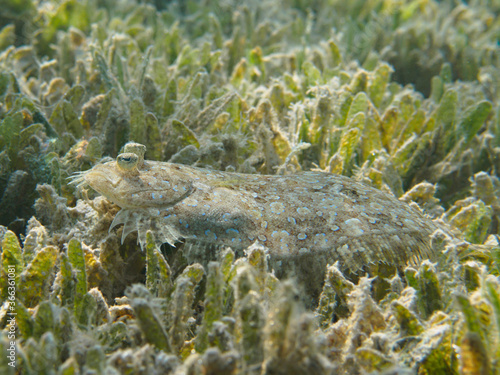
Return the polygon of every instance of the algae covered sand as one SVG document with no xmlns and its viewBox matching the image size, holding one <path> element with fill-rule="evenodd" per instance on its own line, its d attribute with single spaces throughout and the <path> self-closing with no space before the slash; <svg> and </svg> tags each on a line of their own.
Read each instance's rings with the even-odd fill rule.
<svg viewBox="0 0 500 375">
<path fill-rule="evenodd" d="M 500 374 L 500 247 L 498 238 L 500 201 L 500 74 L 500 4 L 496 1 L 352 1 L 318 0 L 244 1 L 2 1 L 0 19 L 0 225 L 1 247 L 0 374 Z M 119 208 L 92 190 L 76 189 L 67 178 L 117 156 L 129 140 L 147 145 L 146 158 L 229 172 L 287 175 L 312 169 L 344 175 L 393 195 L 431 218 L 437 229 L 431 239 L 438 258 L 397 269 L 383 263 L 369 264 L 353 275 L 339 262 L 325 268 L 325 282 L 315 307 L 304 304 L 304 287 L 292 279 L 277 278 L 269 262 L 267 249 L 255 243 L 242 255 L 229 248 L 202 248 L 182 242 L 159 246 L 150 231 L 142 252 L 133 233 L 121 244 L 122 227 L 107 231 Z M 211 253 L 213 258 L 199 260 L 199 253 Z"/>
</svg>

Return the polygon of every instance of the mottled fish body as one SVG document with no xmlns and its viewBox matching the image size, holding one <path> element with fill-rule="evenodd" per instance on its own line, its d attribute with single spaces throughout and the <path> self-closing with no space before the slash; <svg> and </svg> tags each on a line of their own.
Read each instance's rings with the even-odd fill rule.
<svg viewBox="0 0 500 375">
<path fill-rule="evenodd" d="M 284 176 L 254 175 L 216 171 L 176 164 L 143 160 L 144 145 L 129 144 L 124 148 L 127 152 L 118 156 L 117 160 L 98 165 L 75 178 L 75 182 L 87 184 L 122 208 L 111 225 L 124 224 L 123 238 L 136 229 L 139 233 L 139 241 L 144 244 L 146 230 L 153 228 L 160 239 L 173 245 L 182 239 L 204 244 L 227 245 L 236 250 L 244 249 L 257 241 L 268 248 L 270 256 L 277 259 L 322 257 L 322 263 L 337 261 L 352 270 L 356 270 L 369 263 L 383 261 L 397 266 L 429 257 L 431 251 L 429 236 L 436 229 L 431 220 L 393 196 L 344 176 L 318 172 L 306 172 Z"/>
</svg>

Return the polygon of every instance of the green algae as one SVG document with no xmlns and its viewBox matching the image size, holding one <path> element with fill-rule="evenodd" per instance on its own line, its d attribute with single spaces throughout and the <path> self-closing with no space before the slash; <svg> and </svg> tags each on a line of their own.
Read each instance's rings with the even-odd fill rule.
<svg viewBox="0 0 500 375">
<path fill-rule="evenodd" d="M 146 342 L 154 345 L 157 349 L 169 352 L 171 351 L 169 339 L 168 335 L 156 314 L 154 312 L 146 300 L 139 298 L 135 298 L 131 301 L 131 305 L 134 311 L 138 323 L 142 333 L 144 335 Z"/>
<path fill-rule="evenodd" d="M 392 367 L 424 374 L 451 373 L 498 373 L 500 315 L 499 182 L 500 113 L 498 109 L 498 5 L 494 2 L 353 1 L 346 3 L 328 1 L 238 2 L 167 2 L 157 7 L 125 0 L 118 8 L 109 2 L 66 0 L 45 6 L 29 1 L 7 1 L 0 17 L 0 216 L 2 243 L 0 289 L 1 301 L 6 301 L 8 265 L 15 266 L 18 360 L 19 370 L 29 373 L 136 372 L 146 367 L 151 373 L 355 373 L 382 373 Z M 264 247 L 251 247 L 244 257 L 228 249 L 209 261 L 192 264 L 189 244 L 179 244 L 179 251 L 159 246 L 148 233 L 145 254 L 140 253 L 133 237 L 120 244 L 121 230 L 106 232 L 117 209 L 101 198 L 73 189 L 66 177 L 90 168 L 104 156 L 115 157 L 130 139 L 148 146 L 146 158 L 252 173 L 285 174 L 313 168 L 343 174 L 392 193 L 433 217 L 442 232 L 433 239 L 442 256 L 404 270 L 404 280 L 382 265 L 369 268 L 376 279 L 342 274 L 339 268 L 330 265 L 319 301 L 313 312 L 306 312 L 295 284 L 277 279 L 269 268 Z M 6 304 L 0 312 L 2 346 L 6 345 Z M 125 292 L 126 288 L 139 282 L 147 289 Z M 0 372 L 13 373 L 2 357 Z M 43 224 L 29 220 L 34 214 Z"/>
</svg>

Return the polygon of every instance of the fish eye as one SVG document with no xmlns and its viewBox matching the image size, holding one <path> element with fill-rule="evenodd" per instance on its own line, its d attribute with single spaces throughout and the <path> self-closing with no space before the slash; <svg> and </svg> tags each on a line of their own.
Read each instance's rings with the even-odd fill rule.
<svg viewBox="0 0 500 375">
<path fill-rule="evenodd" d="M 117 156 L 117 164 L 120 169 L 127 171 L 131 170 L 137 166 L 139 159 L 138 155 L 137 155 L 133 153 L 124 153 Z"/>
</svg>

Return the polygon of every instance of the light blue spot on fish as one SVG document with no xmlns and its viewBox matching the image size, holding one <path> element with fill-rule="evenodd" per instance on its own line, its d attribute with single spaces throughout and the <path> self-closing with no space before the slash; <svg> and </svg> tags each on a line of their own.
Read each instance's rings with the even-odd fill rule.
<svg viewBox="0 0 500 375">
<path fill-rule="evenodd" d="M 315 235 L 314 242 L 315 244 L 324 245 L 328 242 L 328 240 L 325 233 L 320 233 Z"/>
<path fill-rule="evenodd" d="M 213 237 L 213 240 L 217 240 L 217 235 L 213 232 L 209 230 L 205 230 L 205 235 L 208 237 Z"/>
<path fill-rule="evenodd" d="M 193 201 L 189 203 L 188 201 L 187 206 L 194 207 L 196 207 L 198 203 L 196 200 L 193 200 Z"/>
</svg>

